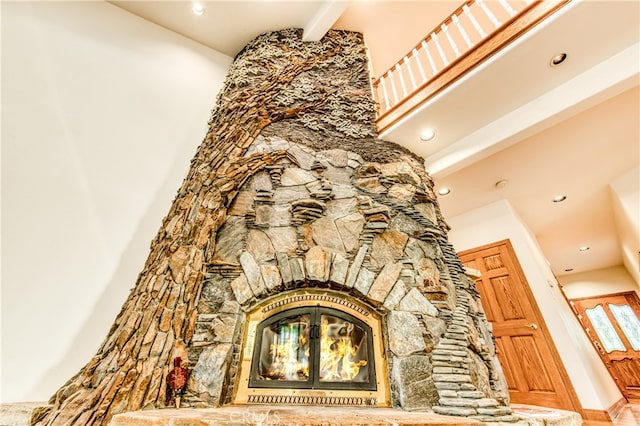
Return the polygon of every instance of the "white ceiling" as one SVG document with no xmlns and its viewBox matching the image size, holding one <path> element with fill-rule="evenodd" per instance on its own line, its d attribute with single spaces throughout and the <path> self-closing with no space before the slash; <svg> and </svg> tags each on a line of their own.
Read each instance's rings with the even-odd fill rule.
<svg viewBox="0 0 640 426">
<path fill-rule="evenodd" d="M 401 144 L 424 157 L 437 186 L 450 186 L 453 192 L 440 200 L 445 217 L 451 217 L 504 198 L 508 200 L 535 236 L 556 275 L 580 272 L 622 264 L 620 240 L 614 221 L 609 183 L 640 164 L 639 61 L 638 57 L 640 1 L 586 1 L 573 3 L 430 102 L 412 117 L 384 134 L 384 138 Z M 204 2 L 205 14 L 198 17 L 191 12 L 191 2 L 173 1 L 111 1 L 117 6 L 231 56 L 235 55 L 252 38 L 263 32 L 291 27 L 302 27 L 308 33 L 326 30 L 337 20 L 334 27 L 364 32 L 374 72 L 378 76 L 396 59 L 401 57 L 449 13 L 458 3 L 450 1 L 328 1 L 222 1 Z M 426 125 L 436 130 L 436 138 L 429 143 L 421 142 L 418 136 Z M 564 51 L 569 58 L 561 67 L 548 67 L 549 58 Z M 555 205 L 550 199 L 557 194 L 567 194 L 567 201 Z M 577 247 L 586 244 L 593 248 L 586 254 L 577 252 Z M 493 185 L 502 178 L 509 181 L 505 187 L 497 188 Z"/>
<path fill-rule="evenodd" d="M 195 2 L 185 1 L 126 1 L 111 1 L 109 2 L 150 21 L 197 41 L 229 56 L 233 57 L 251 40 L 262 33 L 287 28 L 304 28 L 321 9 L 323 1 L 211 1 L 199 2 L 205 6 L 205 13 L 201 16 L 194 15 L 191 5 Z"/>
</svg>

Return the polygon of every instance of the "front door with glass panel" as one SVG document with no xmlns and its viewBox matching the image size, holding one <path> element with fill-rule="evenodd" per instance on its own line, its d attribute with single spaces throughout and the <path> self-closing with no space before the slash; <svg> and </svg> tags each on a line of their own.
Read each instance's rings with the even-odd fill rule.
<svg viewBox="0 0 640 426">
<path fill-rule="evenodd" d="M 249 388 L 339 389 L 375 390 L 376 386 L 372 339 L 372 333 L 369 326 L 351 315 L 334 309 L 317 307 L 306 307 L 287 310 L 268 318 L 258 325 L 250 378 Z"/>
<path fill-rule="evenodd" d="M 610 373 L 626 399 L 636 402 L 640 402 L 640 301 L 635 292 L 627 292 L 588 298 L 574 299 L 570 301 L 576 312 L 581 323 Z"/>
</svg>

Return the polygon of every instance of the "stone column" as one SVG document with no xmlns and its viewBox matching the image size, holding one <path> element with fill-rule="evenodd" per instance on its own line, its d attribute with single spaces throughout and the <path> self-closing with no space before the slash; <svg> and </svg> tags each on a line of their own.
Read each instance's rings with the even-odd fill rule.
<svg viewBox="0 0 640 426">
<path fill-rule="evenodd" d="M 197 317 L 196 306 L 206 266 L 212 259 L 218 229 L 224 221 L 228 207 L 238 188 L 255 171 L 276 162 L 284 153 L 244 158 L 245 151 L 264 128 L 280 121 L 293 120 L 323 133 L 338 135 L 348 144 L 358 144 L 362 139 L 372 143 L 375 135 L 374 116 L 375 107 L 369 92 L 365 50 L 360 33 L 332 32 L 319 42 L 301 42 L 301 30 L 284 30 L 259 36 L 239 53 L 232 65 L 211 117 L 208 131 L 191 163 L 191 167 L 151 246 L 150 253 L 134 287 L 97 354 L 51 398 L 52 408 L 36 421 L 43 425 L 106 425 L 115 413 L 165 405 L 166 380 L 174 356 L 186 357 L 185 351 L 193 336 Z M 326 80 L 328 75 L 340 84 L 308 85 L 308 81 Z"/>
<path fill-rule="evenodd" d="M 270 294 L 302 286 L 332 286 L 375 307 L 384 318 L 393 406 L 411 410 L 430 409 L 449 414 L 509 420 L 507 402 L 500 399 L 492 371 L 470 368 L 473 362 L 487 365 L 495 354 L 491 346 L 483 345 L 490 334 L 479 308 L 478 296 L 446 238 L 447 230 L 422 159 L 400 146 L 377 139 L 374 103 L 371 96 L 365 49 L 361 34 L 332 30 L 319 42 L 302 42 L 300 30 L 286 30 L 260 35 L 240 52 L 231 67 L 211 117 L 208 131 L 191 163 L 191 167 L 151 245 L 149 255 L 135 285 L 97 354 L 51 398 L 52 407 L 34 419 L 34 425 L 106 425 L 116 413 L 166 406 L 166 378 L 175 356 L 190 360 L 193 373 L 186 404 L 215 406 L 229 402 L 237 363 L 244 311 Z"/>
</svg>

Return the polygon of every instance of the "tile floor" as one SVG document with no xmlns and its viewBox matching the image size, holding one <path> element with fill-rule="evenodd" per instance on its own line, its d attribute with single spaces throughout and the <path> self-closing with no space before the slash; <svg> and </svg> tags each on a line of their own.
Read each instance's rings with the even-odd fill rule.
<svg viewBox="0 0 640 426">
<path fill-rule="evenodd" d="M 626 404 L 623 408 L 617 417 L 610 422 L 584 422 L 584 426 L 640 426 L 640 404 Z"/>
<path fill-rule="evenodd" d="M 619 415 L 613 420 L 613 424 L 617 426 L 636 426 L 640 425 L 640 404 L 627 404 L 623 409 Z"/>
</svg>

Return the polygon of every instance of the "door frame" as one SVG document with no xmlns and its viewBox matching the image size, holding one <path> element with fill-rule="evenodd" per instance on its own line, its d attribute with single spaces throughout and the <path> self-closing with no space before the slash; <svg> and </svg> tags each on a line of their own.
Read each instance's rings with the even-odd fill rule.
<svg viewBox="0 0 640 426">
<path fill-rule="evenodd" d="M 580 414 L 584 418 L 587 413 L 584 410 L 575 390 L 572 382 L 567 372 L 563 361 L 552 338 L 543 316 L 539 308 L 538 304 L 517 256 L 510 239 L 501 240 L 459 252 L 457 257 L 461 257 L 466 254 L 496 247 L 502 245 L 504 245 L 510 257 L 514 272 L 519 280 L 523 283 L 523 290 L 530 306 L 535 316 L 541 334 L 545 342 L 548 346 L 551 356 L 557 368 L 566 389 L 572 408 L 566 408 Z"/>
<path fill-rule="evenodd" d="M 565 299 L 569 305 L 572 312 L 593 348 L 622 395 L 622 397 L 627 403 L 631 401 L 626 397 L 623 388 L 618 379 L 614 377 L 604 357 L 587 331 L 584 323 L 580 319 L 578 315 L 577 308 L 575 307 L 573 302 L 578 301 L 585 300 L 608 297 L 623 296 L 631 294 L 638 306 L 640 306 L 640 297 L 636 291 L 631 290 L 613 293 L 595 295 L 586 297 L 573 298 L 569 299 L 561 287 L 561 291 Z M 640 319 L 640 314 L 635 307 L 632 307 Z"/>
</svg>

